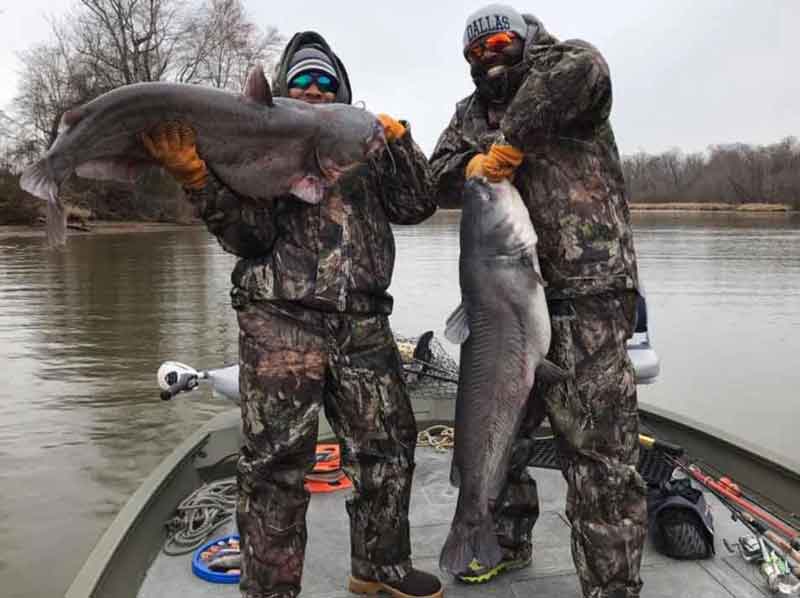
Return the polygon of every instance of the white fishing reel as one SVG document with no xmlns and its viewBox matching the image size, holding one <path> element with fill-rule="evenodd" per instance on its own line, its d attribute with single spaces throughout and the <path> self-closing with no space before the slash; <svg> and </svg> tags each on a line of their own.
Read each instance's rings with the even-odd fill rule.
<svg viewBox="0 0 800 598">
<path fill-rule="evenodd" d="M 230 365 L 208 370 L 198 370 L 186 364 L 176 361 L 164 361 L 157 371 L 157 382 L 162 391 L 161 396 L 162 400 L 170 400 L 179 393 L 194 390 L 203 380 L 210 385 L 214 395 L 227 399 L 238 405 L 240 400 L 239 393 L 239 365 Z"/>
<path fill-rule="evenodd" d="M 179 393 L 192 390 L 197 387 L 199 380 L 203 375 L 192 367 L 177 361 L 167 361 L 162 363 L 157 372 L 157 381 L 159 386 L 162 390 L 161 395 L 162 400 L 169 400 Z"/>
</svg>

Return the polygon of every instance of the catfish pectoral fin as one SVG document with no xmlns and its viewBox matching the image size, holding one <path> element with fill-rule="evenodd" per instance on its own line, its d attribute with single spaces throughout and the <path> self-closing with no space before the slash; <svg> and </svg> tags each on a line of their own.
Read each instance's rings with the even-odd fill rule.
<svg viewBox="0 0 800 598">
<path fill-rule="evenodd" d="M 549 360 L 545 359 L 538 366 L 536 370 L 536 376 L 546 383 L 551 384 L 562 382 L 570 377 L 569 372 Z"/>
<path fill-rule="evenodd" d="M 454 344 L 463 344 L 467 339 L 470 333 L 465 305 L 463 301 L 446 320 L 446 326 L 444 334 L 447 340 Z"/>
<path fill-rule="evenodd" d="M 290 187 L 290 193 L 299 199 L 310 204 L 318 204 L 324 197 L 326 186 L 322 179 L 314 175 L 308 174 L 292 183 Z"/>
</svg>

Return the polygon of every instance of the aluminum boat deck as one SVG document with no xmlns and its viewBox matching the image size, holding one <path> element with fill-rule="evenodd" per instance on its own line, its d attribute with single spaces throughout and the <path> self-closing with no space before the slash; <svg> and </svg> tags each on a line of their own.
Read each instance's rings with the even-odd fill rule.
<svg viewBox="0 0 800 598">
<path fill-rule="evenodd" d="M 530 567 L 502 575 L 486 585 L 471 586 L 460 583 L 442 573 L 446 598 L 554 598 L 577 597 L 581 595 L 570 552 L 570 530 L 563 511 L 566 486 L 558 470 L 532 469 L 538 482 L 542 513 L 534 531 L 534 561 Z M 641 575 L 644 582 L 643 598 L 759 598 L 769 595 L 756 567 L 745 563 L 740 556 L 730 554 L 721 543 L 723 538 L 733 541 L 746 533 L 745 528 L 731 520 L 726 508 L 707 495 L 715 516 L 717 556 L 703 561 L 677 561 L 657 553 L 648 541 Z M 345 598 L 355 596 L 347 591 L 346 582 L 349 571 L 349 529 L 344 503 L 349 491 L 328 494 L 317 494 L 312 497 L 307 519 L 309 535 L 301 598 Z M 438 573 L 438 554 L 448 532 L 458 491 L 449 485 L 450 452 L 441 453 L 422 447 L 418 451 L 410 516 L 414 566 Z M 191 570 L 191 555 L 172 557 L 161 554 L 154 560 L 138 592 L 138 598 L 160 598 L 166 596 L 185 598 L 238 597 L 238 586 L 213 584 L 195 577 Z M 216 532 L 215 537 L 233 533 L 232 527 Z"/>
</svg>

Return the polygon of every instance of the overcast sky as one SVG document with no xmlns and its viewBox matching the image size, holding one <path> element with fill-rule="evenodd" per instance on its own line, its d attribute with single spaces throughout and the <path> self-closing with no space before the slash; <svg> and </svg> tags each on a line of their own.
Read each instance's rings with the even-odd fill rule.
<svg viewBox="0 0 800 598">
<path fill-rule="evenodd" d="M 704 150 L 708 145 L 739 141 L 758 144 L 772 143 L 788 135 L 800 136 L 800 3 L 796 0 L 617 0 L 611 2 L 550 0 L 509 3 L 520 11 L 536 14 L 551 33 L 562 39 L 581 37 L 598 46 L 610 64 L 614 95 L 613 122 L 620 150 L 625 154 L 641 150 L 656 152 L 675 147 L 690 151 Z M 315 29 L 325 36 L 348 68 L 356 99 L 365 101 L 368 109 L 411 120 L 415 137 L 428 154 L 451 117 L 455 102 L 471 92 L 472 84 L 461 51 L 461 39 L 466 15 L 487 2 L 446 0 L 356 1 L 310 2 L 291 0 L 285 2 L 244 0 L 250 14 L 258 24 L 275 26 L 287 36 L 298 30 Z M 62 16 L 75 2 L 65 0 L 0 0 L 0 107 L 7 106 L 16 89 L 17 52 L 50 37 L 46 15 Z"/>
</svg>

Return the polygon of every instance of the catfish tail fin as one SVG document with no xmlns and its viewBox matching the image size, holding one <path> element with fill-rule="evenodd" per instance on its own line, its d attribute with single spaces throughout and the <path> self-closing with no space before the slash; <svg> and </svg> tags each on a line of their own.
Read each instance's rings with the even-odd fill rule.
<svg viewBox="0 0 800 598">
<path fill-rule="evenodd" d="M 54 196 L 58 194 L 58 184 L 52 174 L 48 163 L 47 158 L 43 158 L 25 169 L 22 174 L 20 180 L 20 187 L 25 191 L 43 200 L 48 201 Z"/>
<path fill-rule="evenodd" d="M 455 575 L 461 575 L 469 572 L 477 567 L 484 568 L 494 568 L 502 559 L 502 552 L 497 539 L 492 518 L 488 516 L 476 527 L 457 520 L 454 521 L 441 553 L 439 563 L 440 569 Z"/>
<path fill-rule="evenodd" d="M 53 196 L 47 203 L 46 226 L 46 231 L 48 246 L 52 248 L 60 248 L 64 246 L 66 242 L 67 218 L 67 213 L 57 196 Z"/>
<path fill-rule="evenodd" d="M 24 170 L 20 180 L 20 187 L 25 191 L 47 202 L 47 223 L 46 227 L 48 243 L 51 247 L 63 246 L 66 239 L 66 213 L 59 199 L 59 185 L 52 174 L 50 166 L 45 157 Z"/>
</svg>

